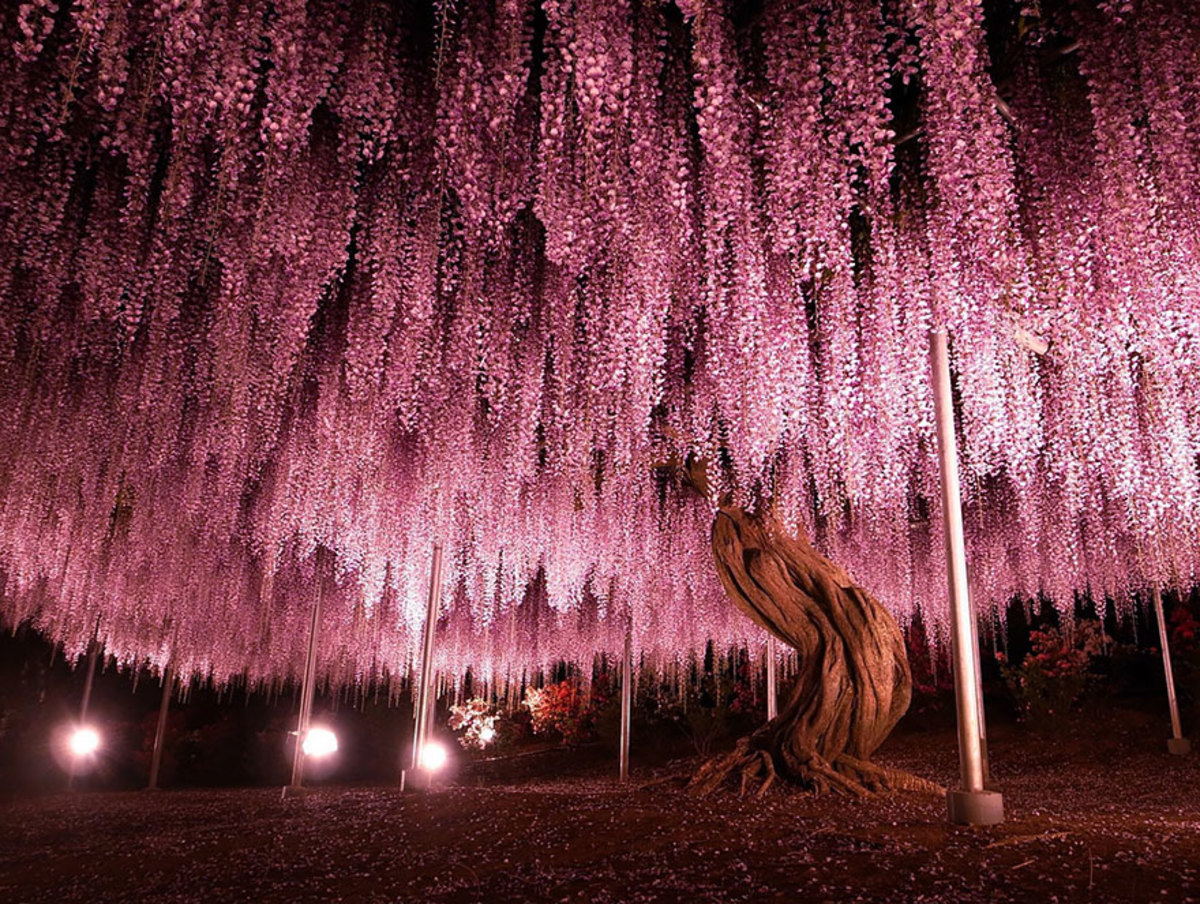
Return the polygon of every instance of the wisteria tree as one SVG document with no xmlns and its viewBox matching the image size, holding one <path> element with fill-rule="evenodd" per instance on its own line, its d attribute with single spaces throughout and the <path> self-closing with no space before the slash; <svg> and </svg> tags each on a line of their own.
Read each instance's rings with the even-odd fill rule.
<svg viewBox="0 0 1200 904">
<path fill-rule="evenodd" d="M 761 644 L 763 633 L 725 600 L 708 554 L 713 507 L 667 494 L 651 463 L 690 456 L 723 462 L 716 479 L 742 511 L 765 512 L 839 566 L 902 622 L 918 609 L 936 625 L 944 583 L 925 334 L 934 325 L 952 333 L 969 553 L 977 601 L 1040 593 L 1068 607 L 1077 589 L 1125 600 L 1132 588 L 1195 576 L 1200 541 L 1200 6 L 1173 0 L 435 0 L 27 0 L 0 12 L 0 614 L 33 622 L 79 656 L 95 630 L 113 655 L 214 675 L 267 679 L 299 671 L 321 549 L 336 562 L 324 586 L 320 671 L 336 683 L 407 671 L 417 653 L 431 543 L 446 546 L 449 596 L 437 653 L 440 671 L 492 676 L 620 648 L 630 612 L 637 649 L 665 669 L 706 642 Z M 1017 325 L 1052 337 L 1052 354 L 1037 360 L 1010 339 Z"/>
</svg>

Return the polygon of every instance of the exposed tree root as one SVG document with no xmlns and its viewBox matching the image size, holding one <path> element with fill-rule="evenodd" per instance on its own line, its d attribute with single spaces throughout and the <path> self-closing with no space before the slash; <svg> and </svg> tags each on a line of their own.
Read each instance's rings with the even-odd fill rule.
<svg viewBox="0 0 1200 904">
<path fill-rule="evenodd" d="M 945 787 L 905 771 L 882 766 L 844 754 L 831 763 L 816 753 L 811 753 L 807 759 L 790 764 L 785 773 L 785 778 L 818 794 L 831 792 L 862 799 L 880 793 L 907 792 L 940 796 L 945 794 Z M 702 797 L 712 793 L 740 774 L 739 798 L 757 784 L 755 796 L 761 798 L 781 775 L 767 749 L 753 747 L 754 737 L 741 738 L 730 753 L 710 759 L 699 768 L 688 785 L 689 790 Z"/>
</svg>

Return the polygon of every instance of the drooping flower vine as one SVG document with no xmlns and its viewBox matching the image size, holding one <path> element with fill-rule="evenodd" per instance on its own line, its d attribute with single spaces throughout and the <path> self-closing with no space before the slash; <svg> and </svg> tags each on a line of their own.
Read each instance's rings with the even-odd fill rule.
<svg viewBox="0 0 1200 904">
<path fill-rule="evenodd" d="M 1200 547 L 1200 11 L 1168 0 L 1014 2 L 969 0 L 680 1 L 494 0 L 395 5 L 374 0 L 73 0 L 29 0 L 0 17 L 0 192 L 0 616 L 32 621 L 78 656 L 95 630 L 114 654 L 225 677 L 295 674 L 315 596 L 322 596 L 322 670 L 334 681 L 355 682 L 415 667 L 433 541 L 447 549 L 437 668 L 498 681 L 561 658 L 583 661 L 621 646 L 628 625 L 647 660 L 668 664 L 703 646 L 762 640 L 725 602 L 707 560 L 711 500 L 682 492 L 672 466 L 704 459 L 714 488 L 800 526 L 904 619 L 919 608 L 935 624 L 943 612 L 941 517 L 924 338 L 931 325 L 952 329 L 972 581 L 981 604 L 1040 591 L 1068 609 L 1077 590 L 1124 597 L 1143 583 L 1193 581 Z M 1013 339 L 1020 328 L 1053 340 L 1041 359 Z"/>
</svg>

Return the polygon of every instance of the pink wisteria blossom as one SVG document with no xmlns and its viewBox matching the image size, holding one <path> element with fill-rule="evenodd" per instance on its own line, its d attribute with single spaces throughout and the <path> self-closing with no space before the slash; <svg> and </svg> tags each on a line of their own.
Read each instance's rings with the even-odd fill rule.
<svg viewBox="0 0 1200 904">
<path fill-rule="evenodd" d="M 112 654 L 214 675 L 272 678 L 298 671 L 317 582 L 324 593 L 320 670 L 336 682 L 409 670 L 417 653 L 433 541 L 448 552 L 438 668 L 488 677 L 619 649 L 631 614 L 636 648 L 664 668 L 708 641 L 760 644 L 761 634 L 726 602 L 708 559 L 711 503 L 672 484 L 666 463 L 705 458 L 714 489 L 801 527 L 904 620 L 918 608 L 935 624 L 945 608 L 939 501 L 925 335 L 932 325 L 952 330 L 971 580 L 981 607 L 1041 591 L 1069 612 L 1078 590 L 1124 598 L 1147 582 L 1192 581 L 1200 553 L 1200 6 L 1169 1 L 1000 3 L 986 22 L 979 0 L 768 0 L 758 5 L 709 0 L 455 0 L 398 4 L 372 0 L 34 0 L 0 12 L 0 617 L 31 621 L 78 656 L 95 628 Z M 1012 339 L 1018 326 L 1052 340 L 1041 359 Z"/>
</svg>

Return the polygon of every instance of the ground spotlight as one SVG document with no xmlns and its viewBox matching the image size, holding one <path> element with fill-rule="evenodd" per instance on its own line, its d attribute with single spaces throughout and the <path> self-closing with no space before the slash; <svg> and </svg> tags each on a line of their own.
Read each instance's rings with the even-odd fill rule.
<svg viewBox="0 0 1200 904">
<path fill-rule="evenodd" d="M 424 770 L 431 773 L 438 771 L 446 765 L 448 758 L 448 750 L 438 742 L 430 741 L 423 746 L 420 752 L 418 765 Z"/>
<path fill-rule="evenodd" d="M 338 751 L 338 741 L 336 735 L 331 730 L 321 727 L 316 727 L 308 730 L 305 735 L 302 744 L 302 751 L 305 756 L 315 758 L 323 758 Z"/>
<path fill-rule="evenodd" d="M 94 728 L 85 725 L 74 728 L 68 738 L 67 746 L 72 756 L 78 759 L 89 757 L 97 752 L 101 743 L 100 735 Z"/>
</svg>

